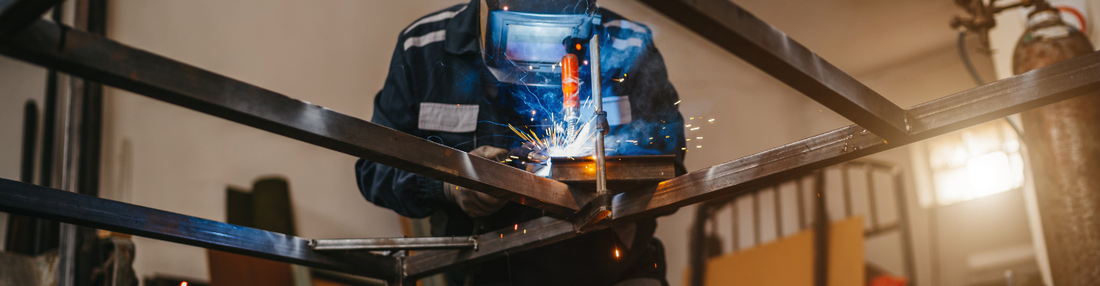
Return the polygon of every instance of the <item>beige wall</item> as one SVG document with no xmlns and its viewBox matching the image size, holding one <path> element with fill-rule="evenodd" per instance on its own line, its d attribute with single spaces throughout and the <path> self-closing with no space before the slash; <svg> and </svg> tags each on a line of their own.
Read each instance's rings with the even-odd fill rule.
<svg viewBox="0 0 1100 286">
<path fill-rule="evenodd" d="M 39 118 L 44 105 L 42 101 L 45 92 L 46 70 L 42 68 L 5 57 L 0 57 L 0 178 L 19 180 L 21 176 L 21 170 L 23 130 L 24 104 L 29 100 L 34 100 L 39 108 Z M 0 250 L 3 250 L 8 219 L 7 214 L 0 212 Z M 41 121 L 37 124 L 41 127 Z"/>
<path fill-rule="evenodd" d="M 110 2 L 108 36 L 118 41 L 360 118 L 369 118 L 373 96 L 382 85 L 398 31 L 419 17 L 457 1 L 324 1 L 324 5 L 311 1 L 136 1 L 118 0 Z M 397 215 L 365 201 L 358 192 L 353 174 L 353 157 L 123 91 L 108 88 L 103 157 L 103 196 L 141 205 L 224 222 L 224 191 L 227 185 L 249 186 L 259 176 L 277 174 L 289 177 L 299 236 L 316 238 L 401 236 Z M 202 249 L 137 237 L 136 268 L 140 277 L 157 273 L 207 278 L 206 254 Z"/>
<path fill-rule="evenodd" d="M 181 1 L 113 0 L 110 6 L 108 36 L 118 41 L 364 119 L 370 117 L 373 95 L 381 88 L 398 31 L 419 17 L 462 0 L 370 1 L 336 0 L 318 2 L 285 0 Z M 276 173 L 290 178 L 299 236 L 314 238 L 399 236 L 400 230 L 394 212 L 371 205 L 358 194 L 352 171 L 353 157 L 126 92 L 108 88 L 104 140 L 102 192 L 104 197 L 224 222 L 224 190 L 227 185 L 247 186 L 257 177 Z M 716 121 L 688 134 L 694 139 L 687 161 L 688 170 L 697 170 L 847 125 L 851 123 L 636 1 L 624 0 L 601 0 L 601 5 L 651 27 L 668 66 L 670 77 L 682 97 L 681 110 L 686 118 L 701 117 Z M 881 63 L 887 67 L 855 76 L 903 108 L 972 86 L 950 45 L 924 55 L 896 63 Z M 136 237 L 138 256 L 135 263 L 140 277 L 157 273 L 203 278 L 207 275 L 205 253 L 202 249 Z M 661 218 L 657 236 L 665 242 L 669 266 L 669 282 L 678 286 L 687 260 L 687 228 L 694 207 L 686 207 L 673 215 Z M 927 238 L 916 237 L 920 279 L 927 282 Z M 873 156 L 909 167 L 908 152 L 903 148 Z M 921 234 L 927 219 L 909 194 L 915 229 Z M 12 155 L 11 135 L 0 137 L 0 156 Z M 10 170 L 13 160 L 1 159 L 0 177 L 17 178 Z M 6 102 L 22 102 L 5 95 L 0 108 L 15 108 Z M 2 120 L 4 134 L 12 134 L 9 120 Z M 21 65 L 0 61 L 0 68 Z M 19 72 L 28 78 L 35 72 Z M 946 28 L 945 37 L 955 36 Z"/>
</svg>

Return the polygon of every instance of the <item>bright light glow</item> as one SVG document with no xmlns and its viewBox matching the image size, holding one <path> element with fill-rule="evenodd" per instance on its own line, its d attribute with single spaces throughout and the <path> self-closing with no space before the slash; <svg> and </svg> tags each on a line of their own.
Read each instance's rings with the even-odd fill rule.
<svg viewBox="0 0 1100 286">
<path fill-rule="evenodd" d="M 184 281 L 180 283 L 180 286 L 187 286 L 188 284 L 188 282 Z"/>
<path fill-rule="evenodd" d="M 1009 160 L 1006 153 L 998 151 L 975 157 L 969 160 L 967 164 L 968 177 L 971 185 L 971 194 L 975 196 L 983 196 L 1008 190 L 1012 188 L 1011 171 L 1009 165 Z"/>
<path fill-rule="evenodd" d="M 616 259 L 617 258 L 621 257 L 620 256 L 620 253 L 618 249 L 615 249 L 614 251 Z"/>
<path fill-rule="evenodd" d="M 935 202 L 941 205 L 946 205 L 978 198 L 1018 188 L 1024 184 L 1024 162 L 1020 153 L 1021 146 L 1014 131 L 1004 121 L 993 121 L 931 139 L 927 141 L 928 165 L 931 168 Z"/>
</svg>

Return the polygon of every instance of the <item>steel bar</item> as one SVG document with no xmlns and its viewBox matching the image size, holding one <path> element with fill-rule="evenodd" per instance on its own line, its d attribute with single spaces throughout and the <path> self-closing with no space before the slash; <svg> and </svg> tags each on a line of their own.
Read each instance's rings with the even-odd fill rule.
<svg viewBox="0 0 1100 286">
<path fill-rule="evenodd" d="M 675 177 L 675 155 L 647 155 L 645 156 L 608 156 L 605 163 L 608 188 L 614 192 L 622 192 L 646 186 L 650 186 Z M 551 174 L 550 178 L 571 185 L 577 186 L 583 189 L 594 189 L 597 177 L 594 171 L 596 162 L 590 157 L 557 157 L 551 159 Z"/>
<path fill-rule="evenodd" d="M 470 236 L 464 237 L 416 237 L 408 238 L 404 237 L 394 238 L 339 239 L 320 239 L 310 240 L 308 246 L 315 251 L 337 251 L 360 250 L 416 250 L 439 249 L 476 249 L 478 246 L 478 241 L 476 237 Z"/>
<path fill-rule="evenodd" d="M 889 140 L 901 140 L 908 132 L 904 110 L 842 71 L 774 27 L 759 19 L 729 0 L 641 0 L 643 2 L 721 47 L 852 121 Z"/>
<path fill-rule="evenodd" d="M 852 125 L 729 162 L 693 172 L 664 182 L 653 188 L 616 195 L 613 201 L 615 219 L 630 219 L 653 216 L 671 211 L 677 208 L 720 196 L 741 193 L 810 171 L 901 146 L 938 135 L 1100 89 L 1100 51 L 958 93 L 915 106 L 906 111 L 913 133 L 902 141 L 886 140 L 857 125 Z"/>
<path fill-rule="evenodd" d="M 323 254 L 309 250 L 307 239 L 183 215 L 130 204 L 23 183 L 0 178 L 0 211 L 13 213 L 157 239 L 206 248 L 347 273 L 379 278 L 396 277 L 399 265 L 396 258 L 365 253 L 347 254 Z"/>
<path fill-rule="evenodd" d="M 458 268 L 468 264 L 480 262 L 502 256 L 506 253 L 513 253 L 546 245 L 574 237 L 578 235 L 571 221 L 558 219 L 547 216 L 519 224 L 514 229 L 508 228 L 479 235 L 479 245 L 477 250 L 434 250 L 420 251 L 410 256 L 405 259 L 405 275 L 410 279 L 416 279 Z M 600 223 L 596 228 L 603 227 L 607 225 Z"/>
<path fill-rule="evenodd" d="M 0 53 L 19 59 L 51 68 L 236 122 L 348 154 L 466 187 L 500 197 L 511 196 L 514 201 L 558 213 L 566 213 L 578 210 L 577 203 L 567 185 L 388 128 L 280 94 L 84 32 L 63 28 L 49 21 L 39 21 L 14 37 L 11 42 L 0 47 Z"/>
<path fill-rule="evenodd" d="M 0 43 L 2 43 L 12 35 L 27 27 L 42 16 L 47 11 L 65 0 L 0 0 Z"/>
</svg>

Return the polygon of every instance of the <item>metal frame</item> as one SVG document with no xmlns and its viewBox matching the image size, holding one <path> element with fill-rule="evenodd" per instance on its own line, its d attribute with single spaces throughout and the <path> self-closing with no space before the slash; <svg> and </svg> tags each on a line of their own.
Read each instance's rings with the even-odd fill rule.
<svg viewBox="0 0 1100 286">
<path fill-rule="evenodd" d="M 15 5 L 10 3 L 38 3 L 30 0 L 0 1 L 0 31 L 17 31 L 7 38 L 0 32 L 0 53 L 12 57 L 347 154 L 371 160 L 497 196 L 511 196 L 514 201 L 559 214 L 520 224 L 530 234 L 505 229 L 481 235 L 478 250 L 422 250 L 408 257 L 313 253 L 307 246 L 307 240 L 147 208 L 8 181 L 0 181 L 1 210 L 277 260 L 381 278 L 400 283 L 512 252 L 533 248 L 580 235 L 568 218 L 594 198 L 594 194 L 431 142 L 100 37 L 43 20 L 25 26 L 25 20 L 7 21 L 3 19 L 35 19 L 48 5 Z M 664 214 L 687 205 L 722 196 L 740 194 L 822 168 L 1089 92 L 1100 88 L 1100 53 L 1090 54 L 903 110 L 728 0 L 642 0 L 660 11 L 840 114 L 858 123 L 676 178 L 645 189 L 614 195 L 611 217 L 592 229 L 606 228 L 611 221 L 626 221 Z M 215 240 L 213 235 L 228 235 L 228 241 Z M 195 230 L 184 231 L 166 225 Z"/>
<path fill-rule="evenodd" d="M 837 164 L 841 172 L 844 217 L 849 217 L 853 215 L 851 187 L 847 181 L 851 180 L 846 173 L 851 169 L 862 168 L 867 177 L 866 195 L 868 208 L 866 216 L 870 223 L 870 228 L 864 228 L 864 237 L 876 237 L 892 232 L 899 232 L 901 251 L 904 267 L 911 282 L 915 281 L 916 270 L 910 235 L 911 232 L 901 168 L 889 163 L 864 159 L 859 159 Z M 702 267 L 712 250 L 707 247 L 707 232 L 705 226 L 707 222 L 716 222 L 714 216 L 719 210 L 731 205 L 733 209 L 733 222 L 732 235 L 734 243 L 732 252 L 740 251 L 738 239 L 740 232 L 737 215 L 737 200 L 747 194 L 737 194 L 707 201 L 699 205 L 690 233 L 692 234 L 689 261 L 692 265 L 691 269 L 692 285 L 701 285 L 707 268 Z M 782 219 L 780 186 L 789 183 L 795 183 L 795 196 L 800 232 L 814 227 L 803 223 L 806 208 L 815 208 L 820 205 L 807 206 L 803 202 L 806 195 L 803 191 L 803 184 L 806 178 L 817 180 L 824 180 L 824 176 L 819 176 L 815 170 L 814 174 L 805 174 L 758 189 L 750 191 L 748 195 L 752 197 L 754 214 L 753 219 L 754 246 L 761 244 L 759 193 L 771 190 L 775 196 L 773 214 L 777 240 L 783 238 L 783 219 Z M 896 204 L 897 221 L 886 225 L 879 224 L 874 182 L 872 175 L 875 170 L 888 173 L 892 176 L 895 200 L 891 203 Z M 827 212 L 815 212 L 814 220 L 833 220 L 822 216 Z M 824 249 L 815 249 L 815 256 L 826 256 Z M 814 189 L 812 193 L 825 194 L 823 189 Z M 825 285 L 820 281 L 815 281 L 816 285 Z M 823 185 L 814 182 L 815 187 Z M 718 232 L 715 227 L 712 232 Z"/>
</svg>

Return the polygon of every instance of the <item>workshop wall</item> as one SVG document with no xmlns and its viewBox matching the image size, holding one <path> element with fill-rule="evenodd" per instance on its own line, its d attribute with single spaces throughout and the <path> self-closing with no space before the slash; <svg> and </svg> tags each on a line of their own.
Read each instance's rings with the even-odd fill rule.
<svg viewBox="0 0 1100 286">
<path fill-rule="evenodd" d="M 373 95 L 381 88 L 397 34 L 407 24 L 428 13 L 463 1 L 455 0 L 375 1 L 338 0 L 319 2 L 285 0 L 181 1 L 113 0 L 110 5 L 108 36 L 121 42 L 364 119 L 370 117 Z M 351 169 L 356 158 L 119 90 L 107 88 L 106 99 L 102 189 L 103 197 L 224 222 L 225 186 L 249 186 L 257 176 L 280 175 L 288 177 L 299 236 L 317 238 L 401 236 L 397 216 L 360 198 Z M 600 4 L 653 29 L 657 46 L 663 53 L 671 80 L 681 95 L 684 119 L 695 118 L 703 128 L 689 132 L 688 170 L 697 170 L 850 124 L 850 122 L 643 5 L 630 0 L 601 0 Z M 972 86 L 950 45 L 855 75 L 903 108 Z M 157 273 L 200 278 L 207 277 L 206 255 L 203 249 L 136 237 L 137 251 L 136 267 L 140 277 Z M 687 230 L 694 207 L 686 207 L 673 215 L 661 218 L 657 235 L 666 245 L 671 285 L 679 285 L 687 260 Z M 915 237 L 921 278 L 927 282 L 927 238 Z M 909 152 L 903 148 L 872 156 L 909 167 Z M 918 234 L 926 219 L 909 197 L 915 227 Z"/>
<path fill-rule="evenodd" d="M 381 88 L 399 30 L 416 19 L 459 1 L 326 1 L 254 0 L 214 1 L 156 1 L 114 0 L 109 6 L 108 36 L 117 41 L 360 118 L 370 118 L 374 94 Z M 259 176 L 278 175 L 288 177 L 299 236 L 313 238 L 401 236 L 398 215 L 365 201 L 356 188 L 352 167 L 357 158 L 109 87 L 106 92 L 102 190 L 103 197 L 218 221 L 225 221 L 225 189 L 228 184 L 247 188 Z M 137 254 L 134 264 L 139 276 L 163 274 L 204 279 L 208 276 L 206 250 L 146 238 L 135 238 Z"/>
<path fill-rule="evenodd" d="M 39 108 L 39 116 L 41 121 L 42 109 L 44 105 L 43 100 L 45 92 L 46 69 L 5 57 L 0 57 L 0 178 L 19 180 L 21 176 L 21 169 L 24 114 L 24 106 L 28 100 L 34 100 Z M 0 251 L 4 250 L 8 218 L 8 214 L 0 212 Z M 42 127 L 40 121 L 37 126 Z M 41 130 L 37 133 L 41 136 Z"/>
</svg>

